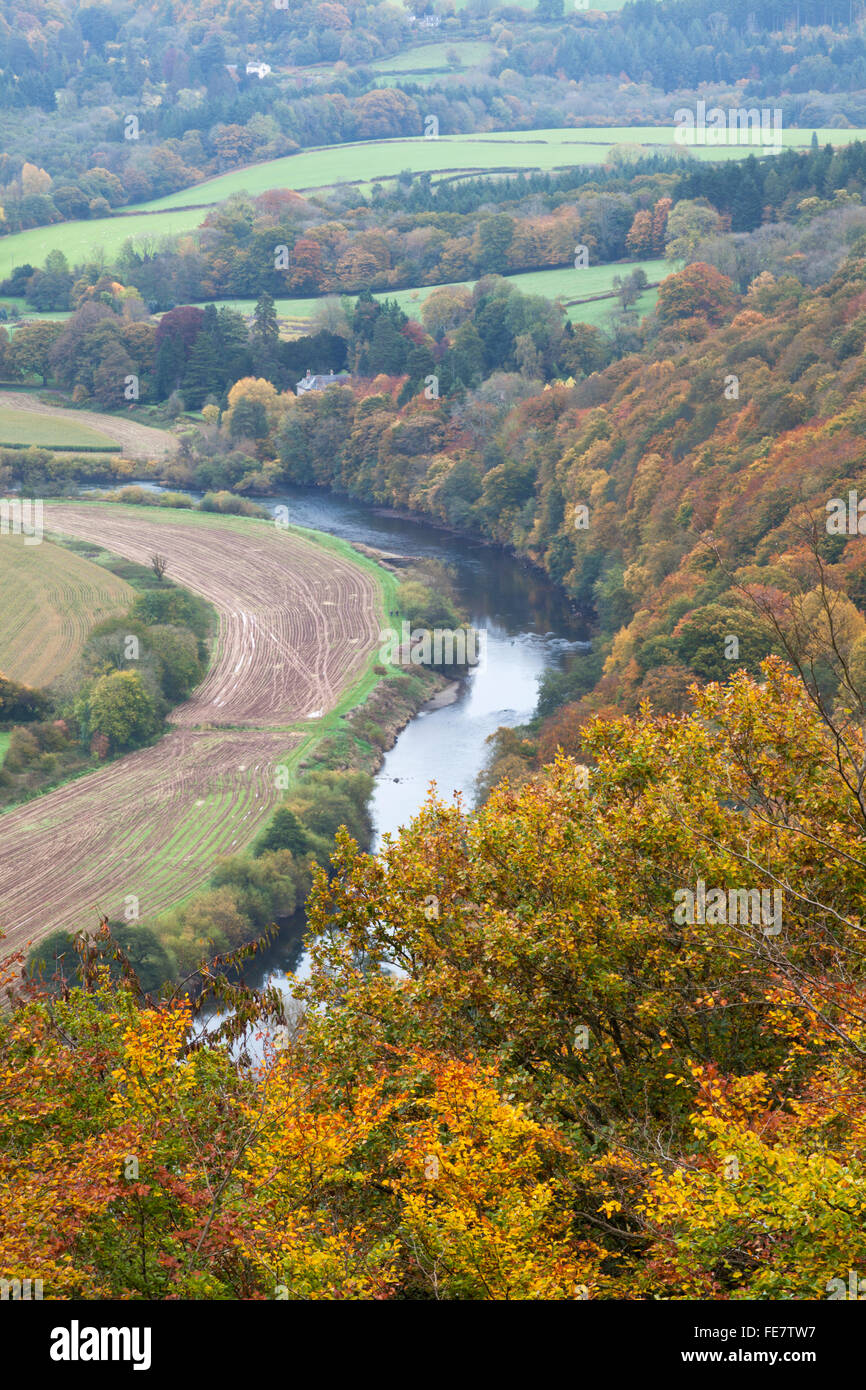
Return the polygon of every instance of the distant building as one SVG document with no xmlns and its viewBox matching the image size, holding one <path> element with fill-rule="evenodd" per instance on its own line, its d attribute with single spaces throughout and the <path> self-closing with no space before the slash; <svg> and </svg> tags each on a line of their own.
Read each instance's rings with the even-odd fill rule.
<svg viewBox="0 0 866 1390">
<path fill-rule="evenodd" d="M 247 62 L 246 69 L 246 75 L 257 75 L 260 80 L 271 73 L 272 69 L 270 65 L 266 63 L 258 61 Z"/>
<path fill-rule="evenodd" d="M 321 391 L 334 384 L 346 384 L 349 380 L 348 374 L 336 374 L 332 373 L 322 374 L 314 374 L 308 369 L 305 377 L 298 381 L 296 387 L 296 394 L 300 396 L 310 391 Z"/>
</svg>

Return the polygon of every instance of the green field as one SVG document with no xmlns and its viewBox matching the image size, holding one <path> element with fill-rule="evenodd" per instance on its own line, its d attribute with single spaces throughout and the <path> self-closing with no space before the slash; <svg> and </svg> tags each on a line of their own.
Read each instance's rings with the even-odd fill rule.
<svg viewBox="0 0 866 1390">
<path fill-rule="evenodd" d="M 447 72 L 452 70 L 447 55 L 452 50 L 459 56 L 461 68 L 465 69 L 479 66 L 486 62 L 493 48 L 492 43 L 481 41 L 456 41 L 422 44 L 395 56 L 370 64 L 374 72 L 394 74 L 415 74 L 421 72 Z"/>
<path fill-rule="evenodd" d="M 10 732 L 4 732 L 0 731 L 0 767 L 1 769 L 8 749 L 11 736 Z"/>
<path fill-rule="evenodd" d="M 8 315 L 17 315 L 29 321 L 56 320 L 65 320 L 72 316 L 72 311 L 36 311 L 29 307 L 24 299 L 0 298 L 0 306 L 5 309 Z M 0 322 L 0 326 L 5 326 L 10 335 L 13 334 L 17 325 L 10 322 Z"/>
<path fill-rule="evenodd" d="M 210 205 L 243 190 L 254 196 L 274 188 L 287 187 L 302 191 L 328 187 L 345 181 L 365 181 L 396 176 L 406 167 L 416 173 L 467 170 L 493 171 L 511 168 L 549 170 L 605 162 L 612 146 L 622 144 L 651 146 L 653 153 L 665 147 L 682 153 L 682 147 L 675 144 L 673 123 L 664 126 L 646 126 L 568 129 L 561 128 L 451 136 L 428 139 L 423 136 L 394 140 L 372 141 L 318 148 L 223 175 L 162 199 L 141 205 L 141 211 L 175 210 L 193 201 Z M 751 153 L 746 146 L 698 147 L 689 154 L 708 158 L 743 157 Z M 818 131 L 819 141 L 841 144 L 866 136 L 866 131 Z M 785 146 L 808 148 L 812 129 L 783 131 Z"/>
<path fill-rule="evenodd" d="M 615 306 L 615 301 L 610 299 L 584 301 L 595 295 L 610 293 L 615 275 L 627 275 L 639 267 L 643 268 L 650 283 L 657 282 L 678 268 L 665 259 L 649 259 L 641 261 L 590 266 L 580 270 L 569 267 L 504 276 L 523 293 L 545 296 L 552 299 L 561 298 L 572 321 L 601 324 Z M 374 298 L 395 300 L 409 317 L 418 319 L 425 299 L 439 287 L 434 285 L 388 291 L 376 291 Z M 275 305 L 279 317 L 300 324 L 310 319 L 321 298 L 277 298 Z M 218 307 L 224 305 L 250 315 L 255 307 L 254 299 L 217 300 Z M 654 306 L 657 291 L 648 289 L 638 303 L 639 312 L 644 313 Z M 460 283 L 471 289 L 476 282 L 469 280 Z"/>
<path fill-rule="evenodd" d="M 49 448 L 68 449 L 83 447 L 116 451 L 117 447 L 115 441 L 87 426 L 77 422 L 0 406 L 0 446 L 32 445 Z"/>
<path fill-rule="evenodd" d="M 616 303 L 613 299 L 593 299 L 597 296 L 612 292 L 614 276 L 626 276 L 640 266 L 651 283 L 658 282 L 678 268 L 661 257 L 640 261 L 590 266 L 580 270 L 568 267 L 514 274 L 504 277 L 523 293 L 561 299 L 572 321 L 604 326 Z M 289 323 L 290 330 L 303 331 L 323 297 L 288 297 L 274 300 L 278 318 Z M 395 300 L 410 318 L 419 319 L 421 307 L 428 296 L 441 286 L 434 285 L 374 292 L 374 298 Z M 251 316 L 257 300 L 250 298 L 216 300 L 217 307 L 224 306 Z M 642 316 L 653 308 L 657 298 L 657 290 L 651 288 L 642 295 L 636 307 Z M 471 290 L 476 281 L 468 280 L 458 282 Z M 5 414 L 25 414 L 10 411 Z M 77 440 L 79 446 L 87 441 Z M 0 411 L 0 425 L 4 412 Z"/>
<path fill-rule="evenodd" d="M 126 215 L 41 227 L 0 239 L 0 277 L 7 277 L 15 266 L 28 262 L 40 266 L 51 249 L 63 250 L 71 264 L 81 263 L 102 250 L 110 262 L 128 238 L 145 245 L 195 230 L 204 217 L 203 209 L 242 191 L 254 196 L 273 189 L 315 190 L 350 181 L 366 185 L 372 180 L 395 177 L 407 167 L 417 173 L 480 172 L 493 173 L 516 169 L 549 170 L 604 162 L 615 144 L 643 144 L 655 150 L 675 149 L 672 125 L 542 130 L 375 141 L 310 149 L 292 156 L 247 167 L 143 205 Z M 747 147 L 697 148 L 685 157 L 738 158 L 750 153 Z M 820 142 L 842 144 L 865 137 L 866 131 L 818 130 Z M 808 148 L 812 130 L 784 130 L 785 146 Z"/>
<path fill-rule="evenodd" d="M 76 660 L 93 625 L 125 610 L 135 595 L 126 582 L 82 556 L 43 540 L 40 544 L 28 545 L 25 537 L 8 534 L 0 538 L 0 644 L 0 670 L 10 678 L 37 687 L 53 681 Z"/>
</svg>

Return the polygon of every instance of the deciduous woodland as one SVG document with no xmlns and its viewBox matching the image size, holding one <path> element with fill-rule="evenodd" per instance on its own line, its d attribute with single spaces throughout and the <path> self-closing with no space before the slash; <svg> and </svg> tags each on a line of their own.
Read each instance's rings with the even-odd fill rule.
<svg viewBox="0 0 866 1390">
<path fill-rule="evenodd" d="M 83 984 L 53 999 L 22 1002 L 2 1020 L 2 1266 L 13 1275 L 38 1267 L 52 1297 L 335 1298 L 575 1298 L 818 1298 L 841 1262 L 864 1259 L 861 924 L 850 908 L 863 895 L 863 805 L 855 784 L 863 750 L 859 728 L 848 726 L 841 747 L 798 682 L 772 659 L 760 674 L 706 687 L 683 718 L 619 717 L 586 728 L 589 786 L 563 757 L 518 791 L 502 784 L 474 818 L 433 800 L 378 859 L 362 855 L 343 834 L 331 883 L 320 873 L 310 906 L 312 972 L 293 989 L 302 1012 L 273 1032 L 261 1065 L 243 1066 L 214 1032 L 206 1038 L 183 997 L 148 1002 L 124 973 L 113 981 L 96 942 L 78 962 Z M 738 885 L 745 881 L 784 889 L 785 930 L 775 937 L 748 923 L 671 925 L 672 891 L 683 881 Z M 223 995 L 237 1010 L 223 1032 L 274 1025 L 274 1001 L 234 989 Z"/>
<path fill-rule="evenodd" d="M 565 12 L 564 0 L 210 4 L 0 0 L 0 998 L 0 1298 L 35 1281 L 51 1301 L 616 1301 L 664 1305 L 856 1298 L 866 1266 L 866 520 L 866 6 L 859 0 L 757 0 L 722 11 L 715 0 L 632 0 Z M 511 686 L 498 670 L 463 797 L 450 795 L 480 673 L 451 658 L 412 665 L 393 633 L 476 637 L 475 627 L 530 653 Z M 680 147 L 673 127 L 698 107 L 777 118 L 777 149 Z M 449 729 L 418 776 L 402 778 L 386 760 L 404 726 Z M 497 580 L 479 616 L 437 536 Z M 506 566 L 545 595 L 515 634 Z M 293 514 L 323 497 L 343 511 L 330 535 L 303 531 Z M 385 777 L 406 795 L 394 834 L 375 815 Z M 351 508 L 376 522 L 375 543 L 351 534 Z M 575 630 L 544 631 L 560 609 Z"/>
</svg>

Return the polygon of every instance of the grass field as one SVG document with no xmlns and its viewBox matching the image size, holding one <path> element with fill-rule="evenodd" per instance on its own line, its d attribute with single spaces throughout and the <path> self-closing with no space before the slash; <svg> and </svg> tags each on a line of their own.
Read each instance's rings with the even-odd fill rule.
<svg viewBox="0 0 866 1390">
<path fill-rule="evenodd" d="M 12 445 L 38 445 L 59 450 L 122 451 L 126 457 L 157 459 L 173 453 L 178 447 L 177 438 L 165 430 L 142 423 L 140 417 L 146 410 L 114 415 L 92 410 L 74 410 L 54 403 L 49 393 L 16 389 L 0 390 L 0 442 Z M 9 427 L 2 429 L 4 419 Z"/>
<path fill-rule="evenodd" d="M 664 259 L 651 259 L 642 261 L 591 266 L 584 269 L 564 268 L 515 274 L 505 277 L 524 293 L 562 299 L 572 321 L 600 324 L 614 306 L 614 300 L 580 302 L 591 296 L 610 292 L 615 275 L 627 275 L 639 266 L 643 268 L 650 282 L 657 282 L 672 273 L 676 267 Z M 409 317 L 418 319 L 423 302 L 439 286 L 424 286 L 399 290 L 375 292 L 376 299 L 395 299 Z M 278 316 L 299 325 L 308 321 L 321 300 L 314 297 L 277 299 L 275 303 Z M 216 301 L 250 315 L 256 303 L 250 299 Z M 640 312 L 647 312 L 654 304 L 657 291 L 646 291 L 638 306 Z M 458 282 L 470 289 L 476 281 Z"/>
<path fill-rule="evenodd" d="M 43 686 L 61 675 L 77 657 L 91 628 L 100 621 L 127 608 L 135 595 L 129 584 L 85 558 L 45 540 L 39 545 L 26 545 L 24 537 L 8 534 L 0 537 L 0 670 L 10 678 L 28 685 Z"/>
<path fill-rule="evenodd" d="M 0 446 L 31 445 L 48 448 L 69 449 L 84 447 L 110 450 L 116 448 L 116 443 L 96 430 L 77 421 L 10 408 L 0 405 Z"/>
<path fill-rule="evenodd" d="M 371 66 L 376 73 L 413 74 L 426 71 L 448 72 L 452 70 L 447 56 L 452 50 L 458 55 L 461 68 L 465 69 L 482 65 L 490 55 L 493 45 L 483 41 L 462 41 L 458 40 L 439 43 L 421 44 L 395 56 L 375 62 Z"/>
<path fill-rule="evenodd" d="M 11 736 L 10 732 L 4 732 L 0 731 L 0 767 L 1 769 L 8 749 Z"/>
<path fill-rule="evenodd" d="M 72 265 L 90 258 L 101 250 L 111 261 L 127 239 L 150 244 L 194 230 L 205 216 L 202 209 L 241 191 L 254 195 L 276 188 L 311 190 L 341 183 L 395 177 L 405 167 L 420 172 L 473 171 L 493 173 L 520 168 L 545 170 L 605 162 L 613 145 L 642 144 L 655 149 L 674 148 L 672 123 L 664 126 L 532 130 L 527 131 L 375 141 L 308 149 L 297 155 L 246 167 L 141 206 L 126 215 L 33 229 L 0 239 L 0 277 L 8 276 L 15 265 L 27 262 L 41 266 L 50 250 L 62 249 Z M 696 148 L 689 157 L 713 158 L 742 157 L 750 151 L 744 147 Z M 818 130 L 819 141 L 842 144 L 864 137 L 864 131 Z M 808 148 L 812 133 L 810 129 L 783 131 L 786 146 Z"/>
<path fill-rule="evenodd" d="M 10 314 L 17 314 L 28 320 L 40 321 L 45 320 L 65 320 L 72 316 L 72 311 L 35 311 L 21 298 L 0 297 L 0 305 Z M 8 322 L 2 323 L 10 334 L 14 333 L 16 324 Z"/>
</svg>

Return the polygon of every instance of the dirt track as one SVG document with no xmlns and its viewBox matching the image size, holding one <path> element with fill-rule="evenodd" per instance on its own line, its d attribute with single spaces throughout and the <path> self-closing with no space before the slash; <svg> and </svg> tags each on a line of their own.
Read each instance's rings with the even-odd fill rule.
<svg viewBox="0 0 866 1390">
<path fill-rule="evenodd" d="M 96 412 L 76 410 L 45 404 L 29 393 L 4 391 L 0 395 L 0 405 L 13 409 L 64 420 L 93 428 L 121 446 L 126 457 L 135 458 L 162 459 L 174 453 L 179 446 L 176 438 L 168 432 L 118 416 Z M 76 452 L 73 445 L 67 452 Z"/>
<path fill-rule="evenodd" d="M 169 557 L 168 575 L 211 600 L 220 613 L 220 644 L 209 674 L 192 698 L 174 712 L 175 729 L 162 741 L 0 816 L 0 929 L 6 933 L 3 952 L 22 949 L 51 930 L 94 927 L 97 909 L 122 919 L 129 896 L 135 896 L 141 919 L 164 910 L 207 881 L 218 855 L 241 851 L 253 838 L 280 797 L 273 768 L 299 737 L 283 726 L 331 709 L 347 685 L 361 672 L 379 631 L 378 590 L 374 577 L 336 553 L 262 523 L 204 525 L 172 519 L 159 522 L 115 508 L 56 503 L 46 505 L 46 527 L 97 542 L 125 557 L 146 562 L 155 549 Z"/>
</svg>

